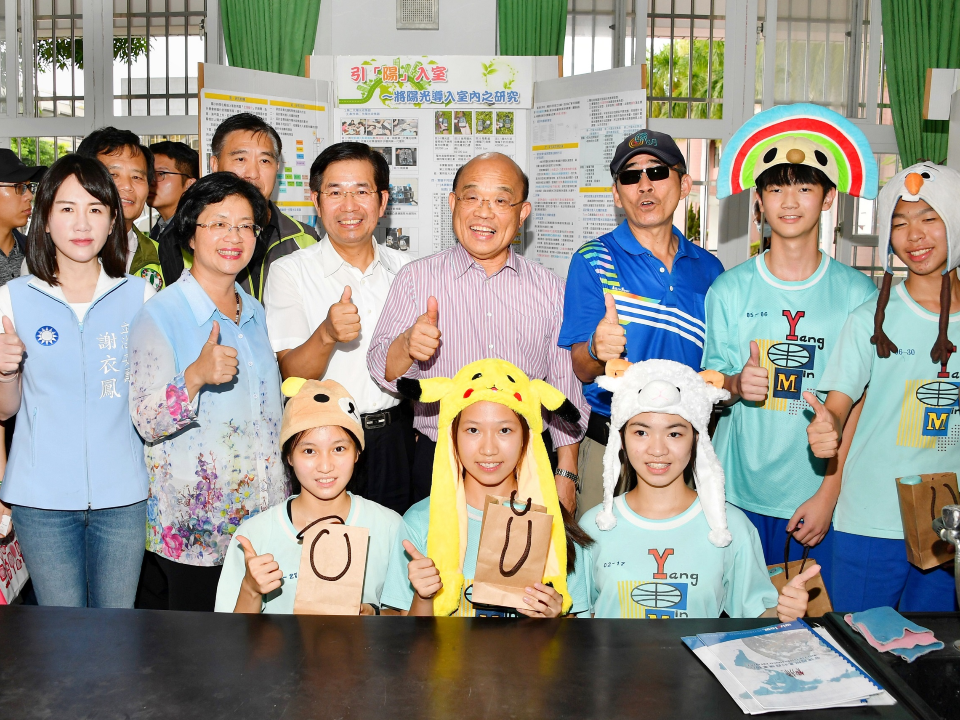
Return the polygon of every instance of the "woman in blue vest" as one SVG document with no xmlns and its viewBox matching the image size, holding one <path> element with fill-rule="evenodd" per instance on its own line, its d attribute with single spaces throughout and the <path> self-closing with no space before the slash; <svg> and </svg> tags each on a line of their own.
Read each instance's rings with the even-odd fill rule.
<svg viewBox="0 0 960 720">
<path fill-rule="evenodd" d="M 39 185 L 25 259 L 31 274 L 11 281 L 0 290 L 3 333 L 0 337 L 0 418 L 17 414 L 17 428 L 0 493 L 0 500 L 13 507 L 13 522 L 40 605 L 133 607 L 143 552 L 147 488 L 142 442 L 130 420 L 128 408 L 129 371 L 127 345 L 132 319 L 155 291 L 145 280 L 125 274 L 126 241 L 120 197 L 106 168 L 98 161 L 70 153 L 53 164 Z"/>
<path fill-rule="evenodd" d="M 213 610 L 221 567 L 233 533 L 244 519 L 283 501 L 289 493 L 280 455 L 279 434 L 282 412 L 279 369 L 267 335 L 263 306 L 236 284 L 237 275 L 248 265 L 267 215 L 266 202 L 255 186 L 233 174 L 222 172 L 205 176 L 184 193 L 164 237 L 193 252 L 193 266 L 146 307 L 131 327 L 131 416 L 147 444 L 145 455 L 149 477 L 147 520 L 147 551 L 138 606 L 179 610 Z"/>
</svg>

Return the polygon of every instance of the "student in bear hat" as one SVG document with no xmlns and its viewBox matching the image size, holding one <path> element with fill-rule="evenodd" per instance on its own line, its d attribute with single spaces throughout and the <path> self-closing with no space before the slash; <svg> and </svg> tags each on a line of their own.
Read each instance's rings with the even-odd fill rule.
<svg viewBox="0 0 960 720">
<path fill-rule="evenodd" d="M 960 362 L 955 346 L 960 340 L 960 285 L 956 269 L 960 262 L 960 172 L 925 161 L 899 172 L 882 188 L 878 200 L 879 250 L 885 272 L 879 297 L 856 308 L 847 321 L 817 391 L 828 393 L 823 404 L 811 393 L 804 394 L 816 413 L 807 430 L 810 448 L 817 457 L 835 457 L 840 442 L 850 442 L 849 416 L 854 402 L 869 385 L 845 466 L 835 517 L 833 605 L 840 610 L 853 612 L 886 605 L 905 611 L 948 611 L 957 609 L 953 573 L 948 565 L 924 571 L 908 564 L 895 479 L 927 473 L 960 469 L 960 440 L 955 426 Z M 893 287 L 891 252 L 907 267 L 907 280 Z"/>
<path fill-rule="evenodd" d="M 604 502 L 583 515 L 583 526 L 596 543 L 588 550 L 591 605 L 594 617 L 656 619 L 694 617 L 777 617 L 785 623 L 805 615 L 808 597 L 804 584 L 820 571 L 816 564 L 791 579 L 779 596 L 769 577 L 756 529 L 739 509 L 725 503 L 723 470 L 710 442 L 707 426 L 715 403 L 729 397 L 720 374 L 709 370 L 699 375 L 687 366 L 668 360 L 651 360 L 632 365 L 622 360 L 609 364 L 611 374 L 598 378 L 599 385 L 613 393 L 610 441 L 604 455 Z M 613 498 L 618 482 L 624 493 Z"/>
<path fill-rule="evenodd" d="M 402 520 L 396 512 L 347 491 L 364 444 L 364 433 L 354 400 L 339 383 L 331 380 L 319 381 L 288 377 L 281 389 L 289 399 L 285 407 L 280 435 L 283 461 L 289 478 L 300 491 L 285 501 L 244 521 L 236 531 L 227 552 L 218 586 L 215 610 L 219 612 L 276 613 L 289 614 L 293 613 L 302 549 L 298 534 L 318 519 L 337 516 L 348 526 L 368 528 L 369 538 L 360 615 L 380 614 L 380 597 L 389 558 Z"/>
</svg>

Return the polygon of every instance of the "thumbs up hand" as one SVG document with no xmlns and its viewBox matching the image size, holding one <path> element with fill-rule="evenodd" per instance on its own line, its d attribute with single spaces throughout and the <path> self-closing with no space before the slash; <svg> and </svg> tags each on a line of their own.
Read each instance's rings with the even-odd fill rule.
<svg viewBox="0 0 960 720">
<path fill-rule="evenodd" d="M 604 293 L 605 313 L 594 333 L 592 340 L 592 348 L 594 356 L 602 363 L 619 358 L 626 351 L 626 329 L 620 324 L 616 308 L 614 295 Z"/>
<path fill-rule="evenodd" d="M 0 336 L 0 377 L 0 382 L 12 382 L 19 371 L 23 357 L 25 346 L 16 333 L 12 322 L 8 316 L 2 316 L 3 332 Z"/>
<path fill-rule="evenodd" d="M 819 565 L 814 565 L 792 579 L 782 589 L 778 597 L 777 614 L 781 622 L 791 622 L 805 615 L 807 610 L 809 594 L 805 587 L 805 583 L 817 575 L 821 569 Z"/>
<path fill-rule="evenodd" d="M 244 536 L 236 535 L 237 540 L 244 552 L 245 574 L 241 586 L 241 590 L 252 594 L 265 595 L 277 589 L 281 586 L 283 575 L 278 563 L 274 559 L 272 554 L 257 555 L 250 540 Z"/>
<path fill-rule="evenodd" d="M 738 393 L 743 400 L 754 402 L 762 402 L 766 400 L 769 388 L 769 376 L 767 368 L 761 365 L 759 347 L 756 341 L 751 341 L 750 346 L 751 350 L 750 357 L 745 364 L 739 375 L 738 388 Z"/>
<path fill-rule="evenodd" d="M 432 295 L 427 302 L 427 309 L 404 334 L 407 353 L 414 360 L 424 362 L 430 360 L 439 348 L 441 333 L 438 327 L 438 301 Z"/>
<path fill-rule="evenodd" d="M 213 321 L 211 332 L 196 361 L 185 369 L 184 378 L 187 386 L 188 396 L 192 399 L 204 385 L 217 385 L 229 382 L 238 374 L 237 350 L 231 347 L 220 345 L 219 340 L 220 327 L 218 321 Z"/>
<path fill-rule="evenodd" d="M 439 571 L 436 567 L 433 560 L 419 552 L 411 542 L 403 539 L 402 545 L 411 559 L 408 565 L 408 577 L 417 595 L 426 600 L 435 596 L 443 587 L 440 577 Z"/>
<path fill-rule="evenodd" d="M 837 455 L 841 439 L 841 435 L 833 415 L 817 398 L 812 392 L 807 391 L 802 394 L 816 414 L 807 427 L 808 441 L 812 451 L 816 457 L 825 458 L 831 458 Z"/>
<path fill-rule="evenodd" d="M 329 308 L 326 318 L 321 325 L 322 331 L 329 344 L 353 342 L 359 335 L 361 330 L 361 321 L 358 308 L 352 301 L 352 288 L 348 284 L 344 289 L 340 300 Z"/>
</svg>

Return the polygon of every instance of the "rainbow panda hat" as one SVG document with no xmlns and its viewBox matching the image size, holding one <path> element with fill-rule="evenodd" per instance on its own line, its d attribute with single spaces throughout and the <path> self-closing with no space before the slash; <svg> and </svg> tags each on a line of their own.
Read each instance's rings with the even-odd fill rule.
<svg viewBox="0 0 960 720">
<path fill-rule="evenodd" d="M 741 192 L 755 186 L 756 178 L 770 167 L 785 163 L 802 164 L 821 170 L 837 187 L 838 192 L 867 199 L 876 198 L 878 191 L 878 168 L 870 145 L 863 133 L 847 119 L 832 110 L 813 104 L 799 103 L 775 107 L 757 114 L 743 125 L 723 148 L 717 182 L 717 198 L 721 199 Z"/>
</svg>

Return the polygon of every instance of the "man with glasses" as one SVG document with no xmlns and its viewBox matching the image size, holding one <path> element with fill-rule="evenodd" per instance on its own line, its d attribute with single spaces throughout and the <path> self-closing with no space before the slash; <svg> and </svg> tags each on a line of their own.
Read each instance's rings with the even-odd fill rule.
<svg viewBox="0 0 960 720">
<path fill-rule="evenodd" d="M 389 196 L 389 168 L 382 154 L 363 143 L 345 142 L 331 145 L 318 156 L 311 167 L 310 180 L 313 201 L 327 234 L 322 241 L 312 246 L 278 259 L 271 268 L 264 295 L 268 332 L 284 378 L 332 379 L 342 384 L 356 401 L 366 442 L 348 489 L 402 514 L 409 507 L 411 494 L 410 477 L 414 442 L 411 407 L 393 393 L 382 390 L 366 371 L 365 356 L 393 280 L 407 260 L 405 253 L 378 244 L 372 236 L 380 218 L 384 216 Z"/>
<path fill-rule="evenodd" d="M 368 370 L 384 388 L 394 391 L 397 378 L 453 377 L 465 364 L 485 358 L 500 358 L 519 366 L 531 379 L 542 379 L 561 390 L 580 410 L 584 421 L 578 427 L 550 414 L 546 421 L 557 456 L 556 482 L 561 499 L 569 510 L 574 511 L 578 445 L 584 430 L 587 407 L 572 366 L 569 351 L 556 345 L 563 317 L 563 281 L 548 270 L 516 254 L 510 246 L 530 211 L 527 177 L 512 159 L 496 152 L 476 156 L 457 171 L 449 198 L 454 233 L 459 242 L 449 249 L 411 263 L 400 271 L 389 293 L 367 355 Z M 418 433 L 414 465 L 414 502 L 430 494 L 439 405 L 416 403 L 414 425 Z"/>
<path fill-rule="evenodd" d="M 159 255 L 164 277 L 168 282 L 175 282 L 183 268 L 178 264 L 169 266 L 165 261 L 165 257 L 181 255 L 181 250 L 176 247 L 165 247 L 162 238 L 163 233 L 176 211 L 180 199 L 184 192 L 199 179 L 199 153 L 184 142 L 162 141 L 149 145 L 154 157 L 155 179 L 149 190 L 147 204 L 160 215 L 150 231 L 150 237 L 159 244 Z"/>
<path fill-rule="evenodd" d="M 10 149 L 0 149 L 0 286 L 4 285 L 10 280 L 20 276 L 25 254 L 25 236 L 18 231 L 29 223 L 32 211 L 32 202 L 37 183 L 46 171 L 46 166 L 28 167 Z"/>
<path fill-rule="evenodd" d="M 631 363 L 649 359 L 670 359 L 700 370 L 703 354 L 706 291 L 724 267 L 711 253 L 688 241 L 672 223 L 678 204 L 692 192 L 692 178 L 687 174 L 685 159 L 670 135 L 645 129 L 630 136 L 618 145 L 611 163 L 613 201 L 627 217 L 615 230 L 583 245 L 571 258 L 566 285 L 564 322 L 559 339 L 560 346 L 571 350 L 573 365 L 591 408 L 587 434 L 579 450 L 579 473 L 583 480 L 579 506 L 584 511 L 602 502 L 602 457 L 609 433 L 611 395 L 595 384 L 595 378 L 604 373 L 606 361 L 625 356 Z"/>
</svg>

